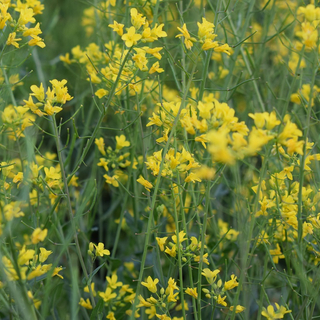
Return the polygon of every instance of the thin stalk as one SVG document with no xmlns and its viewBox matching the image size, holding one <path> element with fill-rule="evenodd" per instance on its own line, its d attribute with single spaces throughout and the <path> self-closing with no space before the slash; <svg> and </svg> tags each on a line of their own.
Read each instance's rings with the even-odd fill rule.
<svg viewBox="0 0 320 320">
<path fill-rule="evenodd" d="M 136 295 L 133 303 L 132 312 L 129 320 L 133 320 L 141 289 L 141 283 L 144 271 L 149 243 L 151 235 L 151 229 L 154 219 L 153 215 L 154 213 L 156 200 L 161 180 L 161 175 L 164 165 L 165 156 L 169 148 L 170 142 L 175 130 L 178 123 L 179 117 L 184 106 L 188 90 L 192 82 L 196 66 L 194 63 L 186 89 L 183 93 L 183 96 L 179 110 L 173 124 L 172 129 L 168 138 L 168 140 L 163 150 L 163 154 L 159 169 L 158 177 L 156 183 L 152 199 L 150 214 L 148 221 L 143 252 L 137 286 L 136 291 Z"/>
<path fill-rule="evenodd" d="M 318 71 L 318 67 L 313 69 L 315 70 L 314 71 L 312 75 L 312 80 L 310 84 L 310 93 L 309 100 L 307 108 L 307 119 L 306 128 L 304 132 L 304 138 L 303 153 L 300 160 L 299 182 L 298 203 L 298 211 L 297 215 L 298 223 L 298 242 L 300 249 L 300 253 L 302 253 L 302 234 L 303 230 L 302 211 L 302 205 L 303 207 L 302 198 L 302 193 L 304 178 L 304 170 L 305 162 L 307 154 L 307 144 L 309 131 L 310 127 L 311 111 L 312 107 L 311 106 L 313 99 L 314 86 L 316 75 Z"/>
<path fill-rule="evenodd" d="M 257 210 L 259 202 L 259 196 L 261 188 L 262 182 L 266 174 L 267 169 L 267 165 L 272 148 L 272 146 L 269 146 L 263 161 L 262 166 L 260 173 L 258 186 L 253 207 L 252 214 L 250 214 L 250 221 L 249 228 L 247 236 L 247 241 L 245 241 L 244 246 L 243 255 L 242 253 L 241 261 L 243 261 L 243 267 L 241 268 L 240 275 L 239 283 L 236 294 L 234 300 L 234 305 L 238 305 L 237 304 L 239 300 L 240 293 L 243 288 L 243 284 L 245 279 L 246 273 L 244 267 L 249 258 L 250 246 L 250 242 L 252 238 L 254 228 L 256 219 L 255 218 L 255 214 Z M 231 319 L 235 319 L 236 313 L 235 314 L 236 308 L 234 308 Z"/>
<path fill-rule="evenodd" d="M 186 319 L 186 316 L 184 304 L 184 300 L 183 281 L 183 276 L 182 263 L 181 258 L 182 260 L 181 253 L 181 248 L 179 236 L 179 221 L 177 211 L 175 197 L 174 190 L 172 187 L 172 195 L 174 210 L 174 218 L 176 226 L 176 233 L 178 256 L 179 277 L 180 283 L 180 292 L 182 308 L 183 319 Z M 181 206 L 184 204 L 180 203 L 180 207 Z"/>
<path fill-rule="evenodd" d="M 207 220 L 209 207 L 210 199 L 210 189 L 209 180 L 207 183 L 205 201 L 206 201 L 205 206 L 203 221 L 202 228 L 200 229 L 202 237 L 201 242 L 201 247 L 199 255 L 200 255 L 199 265 L 198 274 L 198 296 L 197 300 L 198 314 L 198 319 L 201 319 L 201 281 L 202 277 L 201 276 L 203 264 L 203 256 L 204 252 L 205 240 L 207 225 Z"/>
<path fill-rule="evenodd" d="M 228 12 L 227 10 L 226 12 L 228 21 L 232 30 L 233 34 L 235 35 L 238 42 L 244 37 L 250 21 L 250 19 L 249 15 L 251 15 L 255 2 L 255 0 L 251 0 L 247 13 L 247 17 L 246 17 L 244 25 L 242 28 L 242 33 L 238 38 L 237 34 L 236 29 L 230 16 Z M 237 57 L 240 51 L 242 57 L 244 61 L 248 72 L 250 76 L 253 76 L 253 73 L 246 55 L 242 47 L 239 46 L 235 48 L 234 56 Z M 265 108 L 258 86 L 256 80 L 253 80 L 252 83 L 257 96 L 260 107 L 263 112 L 265 112 Z M 229 75 L 228 74 L 226 82 L 227 88 L 229 85 L 231 80 L 233 68 L 234 68 L 236 59 L 235 61 L 234 59 L 231 63 Z M 224 6 L 226 6 L 224 1 L 223 0 Z"/>
<path fill-rule="evenodd" d="M 188 230 L 186 222 L 185 214 L 183 206 L 184 202 L 182 198 L 182 196 L 181 192 L 179 192 L 180 208 L 182 220 L 182 225 L 188 237 Z M 188 266 L 188 273 L 190 285 L 193 289 L 194 285 L 192 271 L 191 265 L 189 268 Z M 193 306 L 195 320 L 198 320 L 198 315 L 196 311 L 197 305 L 196 307 L 196 302 L 194 298 L 192 298 L 192 302 Z M 180 180 L 180 176 L 178 174 L 178 186 L 182 185 L 181 184 Z M 182 303 L 182 307 L 184 308 L 184 306 Z"/>
<path fill-rule="evenodd" d="M 89 288 L 90 300 L 94 308 L 95 306 L 95 302 L 94 298 L 89 281 L 90 280 L 88 274 L 82 255 L 81 251 L 75 223 L 74 218 L 69 191 L 68 183 L 65 171 L 64 165 L 64 161 L 63 156 L 61 151 L 62 149 L 61 143 L 59 137 L 55 116 L 53 114 L 52 118 L 53 124 L 56 143 L 58 157 L 60 165 L 61 173 L 64 186 L 68 208 L 69 218 L 71 225 L 72 230 L 74 234 L 74 238 L 77 252 L 81 267 L 86 279 Z"/>
</svg>

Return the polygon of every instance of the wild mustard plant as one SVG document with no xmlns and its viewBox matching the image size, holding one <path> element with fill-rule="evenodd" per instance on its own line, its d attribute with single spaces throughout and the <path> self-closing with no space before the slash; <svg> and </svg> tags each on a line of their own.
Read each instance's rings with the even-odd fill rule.
<svg viewBox="0 0 320 320">
<path fill-rule="evenodd" d="M 212 1 L 116 0 L 85 2 L 78 28 L 83 28 L 83 37 L 76 46 L 60 49 L 59 56 L 49 62 L 58 72 L 46 70 L 46 51 L 52 44 L 55 16 L 51 25 L 38 19 L 38 14 L 46 17 L 45 0 L 0 0 L 0 34 L 3 40 L 0 55 L 1 124 L 0 150 L 0 314 L 2 318 L 21 319 L 71 318 L 76 319 L 275 319 L 312 319 L 319 313 L 320 245 L 318 121 L 319 95 L 319 33 L 320 9 L 316 1 Z M 38 79 L 31 82 L 29 73 L 22 66 L 30 63 L 31 54 Z"/>
</svg>

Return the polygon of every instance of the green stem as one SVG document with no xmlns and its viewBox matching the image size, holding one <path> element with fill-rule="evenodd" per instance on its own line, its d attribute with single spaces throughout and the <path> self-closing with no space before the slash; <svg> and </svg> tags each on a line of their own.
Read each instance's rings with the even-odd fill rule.
<svg viewBox="0 0 320 320">
<path fill-rule="evenodd" d="M 130 315 L 130 320 L 133 320 L 141 289 L 141 282 L 143 277 L 146 260 L 147 253 L 150 239 L 151 235 L 151 228 L 154 222 L 154 216 L 153 218 L 154 213 L 156 200 L 161 180 L 161 174 L 164 166 L 165 156 L 169 148 L 171 139 L 172 138 L 178 123 L 179 118 L 182 110 L 185 104 L 186 96 L 192 82 L 194 73 L 195 71 L 196 65 L 194 64 L 192 69 L 188 83 L 184 92 L 183 91 L 183 96 L 179 110 L 176 116 L 167 142 L 163 150 L 162 160 L 160 164 L 158 176 L 154 190 L 151 206 L 150 215 L 147 226 L 147 230 L 145 234 L 145 240 L 142 258 L 140 268 L 137 287 L 136 291 L 136 295 L 133 303 L 131 317 Z"/>
<path fill-rule="evenodd" d="M 198 296 L 197 300 L 198 310 L 198 319 L 201 319 L 201 285 L 201 281 L 202 277 L 201 276 L 203 264 L 203 258 L 205 243 L 206 232 L 207 226 L 207 220 L 209 207 L 210 199 L 210 185 L 208 180 L 206 188 L 205 204 L 205 207 L 203 221 L 201 233 L 202 237 L 201 238 L 201 243 L 200 256 L 198 274 Z"/>
<path fill-rule="evenodd" d="M 76 247 L 77 252 L 81 267 L 86 279 L 87 283 L 89 287 L 91 303 L 95 308 L 95 302 L 94 298 L 89 281 L 90 280 L 88 274 L 82 255 L 81 251 L 75 223 L 74 218 L 69 191 L 68 183 L 65 171 L 64 165 L 64 161 L 63 156 L 61 151 L 62 149 L 61 143 L 59 137 L 55 116 L 53 115 L 52 117 L 54 128 L 55 137 L 58 157 L 60 165 L 61 173 L 64 186 L 68 208 L 69 218 L 74 236 L 73 236 L 75 241 Z"/>
<path fill-rule="evenodd" d="M 182 260 L 181 253 L 181 248 L 179 236 L 179 221 L 177 213 L 176 203 L 175 198 L 174 190 L 172 187 L 172 195 L 174 210 L 174 217 L 176 228 L 176 234 L 177 244 L 176 242 L 178 253 L 178 260 L 179 272 L 180 288 L 180 292 L 182 308 L 183 319 L 187 319 L 186 318 L 184 303 L 184 295 L 183 280 L 183 276 L 182 263 L 181 258 Z M 183 203 L 180 203 L 180 206 L 183 206 Z"/>
</svg>

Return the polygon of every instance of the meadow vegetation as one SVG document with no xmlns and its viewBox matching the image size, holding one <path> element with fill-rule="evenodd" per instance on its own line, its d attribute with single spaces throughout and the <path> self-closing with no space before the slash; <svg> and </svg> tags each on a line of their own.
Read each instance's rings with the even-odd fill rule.
<svg viewBox="0 0 320 320">
<path fill-rule="evenodd" d="M 309 320 L 320 318 L 320 165 L 319 36 L 320 8 L 317 1 L 287 0 L 68 0 L 0 0 L 0 319 L 151 319 L 172 320 L 243 319 L 266 320 L 283 319 Z"/>
</svg>

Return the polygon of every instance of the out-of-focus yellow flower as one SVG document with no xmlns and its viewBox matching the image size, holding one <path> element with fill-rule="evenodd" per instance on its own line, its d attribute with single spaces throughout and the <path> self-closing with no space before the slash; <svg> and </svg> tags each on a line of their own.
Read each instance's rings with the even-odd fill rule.
<svg viewBox="0 0 320 320">
<path fill-rule="evenodd" d="M 17 42 L 23 40 L 20 38 L 16 38 L 16 32 L 13 32 L 9 34 L 6 44 L 8 45 L 12 45 L 17 48 L 19 48 L 19 43 Z"/>
<path fill-rule="evenodd" d="M 36 228 L 33 232 L 31 236 L 31 242 L 34 244 L 36 244 L 40 242 L 44 241 L 45 237 L 46 238 L 48 231 L 47 229 Z"/>
<path fill-rule="evenodd" d="M 168 240 L 168 237 L 164 237 L 160 238 L 161 237 L 156 237 L 156 240 L 161 251 L 164 251 L 164 243 L 165 245 L 167 238 Z"/>
<path fill-rule="evenodd" d="M 113 24 L 109 24 L 108 26 L 113 29 L 113 31 L 117 32 L 118 35 L 121 36 L 123 35 L 123 29 L 124 25 L 120 23 L 119 23 L 116 21 L 115 20 Z"/>
<path fill-rule="evenodd" d="M 276 311 L 275 311 L 273 306 L 271 305 L 268 306 L 267 309 L 263 307 L 263 312 L 262 310 L 261 315 L 267 318 L 267 320 L 269 320 L 282 319 L 286 313 L 290 313 L 291 311 L 292 310 L 287 310 L 284 306 L 280 306 L 276 303 L 275 302 L 276 307 Z"/>
<path fill-rule="evenodd" d="M 145 179 L 140 175 L 139 179 L 137 179 L 137 182 L 144 186 L 146 189 L 146 190 L 150 192 L 150 189 L 154 187 L 153 186 L 150 182 Z"/>
<path fill-rule="evenodd" d="M 198 297 L 197 288 L 190 288 L 188 287 L 185 291 L 185 293 L 195 298 L 196 298 Z"/>
<path fill-rule="evenodd" d="M 240 313 L 246 309 L 246 308 L 240 305 L 238 305 L 237 304 L 235 313 Z M 231 306 L 230 309 L 230 311 L 233 311 L 234 307 L 235 306 Z"/>
<path fill-rule="evenodd" d="M 88 297 L 85 301 L 81 296 L 79 304 L 80 305 L 85 308 L 91 310 L 93 308 L 89 299 Z"/>
<path fill-rule="evenodd" d="M 102 137 L 98 138 L 96 138 L 95 141 L 96 146 L 97 144 L 98 149 L 101 153 L 101 154 L 105 156 L 106 154 L 105 149 L 105 145 L 104 141 Z"/>
</svg>

